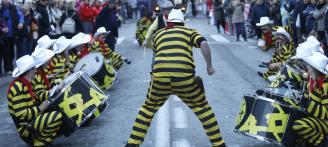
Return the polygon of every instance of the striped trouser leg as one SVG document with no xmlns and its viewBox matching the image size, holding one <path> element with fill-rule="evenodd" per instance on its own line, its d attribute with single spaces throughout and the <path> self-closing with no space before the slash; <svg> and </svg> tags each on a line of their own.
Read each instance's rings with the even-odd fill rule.
<svg viewBox="0 0 328 147">
<path fill-rule="evenodd" d="M 294 121 L 294 123 L 292 127 L 293 129 L 299 137 L 308 143 L 308 144 L 316 146 L 320 144 L 328 133 L 328 121 L 323 121 L 319 119 L 312 117 L 305 117 L 307 118 L 302 118 L 298 120 Z"/>
<path fill-rule="evenodd" d="M 33 123 L 33 128 L 35 131 L 33 137 L 34 146 L 43 146 L 52 142 L 56 137 L 62 123 L 62 115 L 60 112 L 52 111 L 53 112 L 45 113 L 37 117 Z"/>
<path fill-rule="evenodd" d="M 218 146 L 225 146 L 224 141 L 221 134 L 217 120 L 213 112 L 211 107 L 205 97 L 205 91 L 201 88 L 199 84 L 197 84 L 194 78 L 190 78 L 179 81 L 181 80 L 176 81 L 172 81 L 172 85 L 173 93 L 183 100 L 183 102 L 187 104 L 189 108 L 193 111 L 201 122 L 209 139 L 213 146 L 217 147 Z"/>
<path fill-rule="evenodd" d="M 119 70 L 123 64 L 122 56 L 119 54 L 115 52 L 114 51 L 111 55 L 111 63 L 115 69 L 115 70 Z"/>
<path fill-rule="evenodd" d="M 144 103 L 141 107 L 137 115 L 135 122 L 133 126 L 132 132 L 128 141 L 129 144 L 140 144 L 142 143 L 144 139 L 148 129 L 155 114 L 158 110 L 165 102 L 168 98 L 168 97 L 171 93 L 170 80 L 169 78 L 161 78 L 155 80 L 153 79 L 148 90 L 147 98 L 146 99 Z"/>
</svg>

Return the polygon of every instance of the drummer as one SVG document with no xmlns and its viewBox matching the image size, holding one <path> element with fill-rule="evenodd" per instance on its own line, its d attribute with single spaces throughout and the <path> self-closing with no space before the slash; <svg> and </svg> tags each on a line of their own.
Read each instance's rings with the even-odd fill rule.
<svg viewBox="0 0 328 147">
<path fill-rule="evenodd" d="M 259 47 L 264 51 L 266 51 L 273 47 L 274 47 L 275 38 L 274 37 L 272 33 L 273 32 L 272 27 L 273 21 L 268 18 L 270 17 L 261 17 L 259 23 L 256 23 L 256 26 L 261 28 L 262 34 L 262 38 L 258 39 L 258 47 Z"/>
<path fill-rule="evenodd" d="M 35 71 L 35 66 L 39 64 L 32 56 L 26 55 L 17 60 L 16 63 L 17 66 L 12 75 L 15 79 L 10 85 L 8 90 L 7 97 L 8 101 L 9 113 L 13 120 L 15 124 L 17 131 L 20 135 L 21 139 L 31 146 L 44 146 L 50 144 L 59 134 L 60 127 L 62 123 L 62 113 L 55 111 L 44 113 L 43 112 L 49 105 L 49 101 L 44 101 L 40 104 L 36 104 L 39 98 L 33 89 L 31 81 L 34 79 L 36 70 Z"/>
<path fill-rule="evenodd" d="M 48 100 L 51 94 L 55 92 L 54 90 L 59 90 L 63 88 L 63 82 L 60 83 L 56 88 L 52 88 L 51 85 L 51 84 L 45 71 L 46 71 L 47 67 L 47 64 L 50 60 L 55 54 L 56 53 L 52 51 L 47 49 L 44 49 L 38 48 L 32 53 L 32 57 L 36 60 L 41 62 L 35 66 L 37 70 L 35 75 L 35 79 L 32 82 L 33 88 L 35 92 L 38 97 L 38 101 L 42 102 Z"/>
<path fill-rule="evenodd" d="M 88 45 L 91 41 L 92 39 L 90 35 L 82 33 L 78 33 L 78 34 L 72 37 L 70 47 L 69 45 L 68 52 L 68 60 L 71 65 L 76 65 L 76 64 L 79 60 L 81 58 L 90 52 L 88 50 Z M 70 67 L 70 71 L 71 70 L 75 67 Z"/>
<path fill-rule="evenodd" d="M 267 62 L 268 68 L 268 69 L 265 73 L 259 72 L 258 71 L 258 75 L 262 77 L 266 80 L 273 81 L 268 77 L 276 75 L 278 72 L 283 63 L 287 61 L 293 54 L 294 53 L 293 48 L 293 42 L 290 35 L 285 29 L 284 27 L 279 27 L 276 32 L 274 32 L 275 37 L 276 35 L 276 40 L 275 51 L 273 55 L 272 54 L 272 58 L 268 64 Z"/>
<path fill-rule="evenodd" d="M 116 71 L 120 69 L 123 63 L 123 57 L 118 53 L 110 49 L 108 45 L 105 42 L 106 37 L 110 31 L 105 31 L 107 30 L 103 27 L 99 27 L 94 35 L 94 40 L 91 46 L 90 51 L 93 52 L 100 52 L 106 57 L 109 59 L 110 59 L 110 63 L 114 68 Z"/>
<path fill-rule="evenodd" d="M 66 56 L 64 51 L 69 47 L 71 43 L 71 39 L 67 39 L 63 36 L 59 38 L 58 39 L 53 46 L 53 51 L 57 54 L 52 58 L 51 63 L 54 67 L 53 68 L 50 76 L 52 80 L 51 79 L 51 84 L 59 84 L 67 75 L 69 71 L 69 67 L 70 65 L 67 61 Z"/>
<path fill-rule="evenodd" d="M 308 112 L 308 116 L 295 121 L 292 128 L 298 135 L 299 140 L 301 141 L 303 145 L 308 146 L 318 146 L 322 144 L 326 138 L 328 131 L 328 82 L 327 77 L 328 71 L 327 67 L 328 59 L 325 55 L 319 52 L 314 52 L 312 56 L 305 57 L 301 59 L 306 63 L 306 67 L 308 74 L 308 82 L 306 91 L 304 93 L 304 97 L 301 101 L 302 107 Z"/>
<path fill-rule="evenodd" d="M 37 45 L 35 50 L 40 49 L 38 48 L 47 49 L 51 49 L 54 44 L 57 41 L 54 39 L 49 39 L 51 38 L 47 35 L 42 36 L 37 42 Z M 53 68 L 53 66 L 49 61 L 48 66 L 45 71 L 48 74 L 46 75 L 50 75 Z"/>
</svg>

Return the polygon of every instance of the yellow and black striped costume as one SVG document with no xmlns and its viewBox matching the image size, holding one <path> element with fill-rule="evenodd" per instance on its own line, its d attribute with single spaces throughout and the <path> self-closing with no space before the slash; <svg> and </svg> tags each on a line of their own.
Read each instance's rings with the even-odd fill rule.
<svg viewBox="0 0 328 147">
<path fill-rule="evenodd" d="M 15 124 L 17 130 L 23 140 L 29 144 L 35 146 L 43 146 L 50 143 L 58 136 L 59 136 L 58 132 L 62 123 L 62 113 L 54 111 L 46 113 L 41 114 L 41 113 L 37 105 L 37 101 L 33 98 L 26 85 L 19 81 L 15 81 L 9 88 L 7 98 L 8 100 L 9 112 Z"/>
<path fill-rule="evenodd" d="M 40 104 L 44 101 L 48 100 L 49 96 L 50 85 L 49 87 L 48 87 L 45 81 L 45 79 L 43 79 L 40 72 L 36 72 L 35 77 L 35 78 L 32 82 L 33 90 L 34 90 L 36 95 L 37 95 L 39 103 Z M 43 69 L 39 69 L 37 70 L 41 70 Z"/>
<path fill-rule="evenodd" d="M 328 84 L 327 75 L 326 78 L 324 82 L 323 83 L 322 88 L 318 88 L 318 86 L 316 86 L 312 92 L 308 90 L 306 95 L 305 96 L 308 100 L 308 104 L 305 106 L 306 110 L 310 116 L 297 120 L 294 122 L 293 129 L 299 136 L 301 140 L 305 140 L 310 145 L 318 146 L 326 137 L 328 133 Z M 307 89 L 309 89 L 309 85 L 308 83 Z"/>
<path fill-rule="evenodd" d="M 284 82 L 287 81 L 288 81 L 292 84 L 294 89 L 297 90 L 301 90 L 305 81 L 304 80 L 301 74 L 295 71 L 289 67 L 284 66 L 283 69 L 282 67 L 276 77 L 276 80 L 270 83 L 268 87 L 280 88 L 282 87 L 287 88 Z"/>
<path fill-rule="evenodd" d="M 60 79 L 61 80 L 65 80 L 64 79 L 66 75 L 68 71 L 69 73 L 69 67 L 67 63 L 66 64 L 67 60 L 65 56 L 66 55 L 60 54 L 56 54 L 52 59 L 50 64 L 52 64 L 53 65 L 52 70 L 51 74 L 52 73 L 57 75 L 56 76 L 55 78 L 51 80 L 52 85 L 55 84 L 59 84 Z"/>
<path fill-rule="evenodd" d="M 132 132 L 128 141 L 129 144 L 141 144 L 143 141 L 152 120 L 155 114 L 162 105 L 163 105 L 170 95 L 176 95 L 183 100 L 197 116 L 201 122 L 213 146 L 224 146 L 224 141 L 220 132 L 218 124 L 214 114 L 205 97 L 205 92 L 201 83 L 196 81 L 192 51 L 192 46 L 199 48 L 201 42 L 205 40 L 201 35 L 194 30 L 183 27 L 176 26 L 169 29 L 162 29 L 155 33 L 153 40 L 154 44 L 155 57 L 154 60 L 154 66 L 152 72 L 152 78 L 148 92 L 147 97 L 138 114 L 135 121 Z"/>
<path fill-rule="evenodd" d="M 294 43 L 292 37 L 291 38 L 288 44 L 283 45 L 281 50 L 280 51 L 276 49 L 273 54 L 271 59 L 269 63 L 283 63 L 285 62 L 291 57 L 295 54 Z M 269 69 L 264 73 L 263 74 L 264 79 L 268 79 L 269 76 L 276 75 L 280 69 L 280 67 L 279 67 L 275 69 Z M 290 28 L 291 27 L 285 26 L 285 30 L 290 34 L 294 33 L 293 32 Z M 275 30 L 279 27 L 275 27 L 273 29 Z"/>
<path fill-rule="evenodd" d="M 80 58 L 78 55 L 77 50 L 75 49 L 71 49 L 69 52 L 68 58 L 69 68 L 70 71 L 73 71 L 75 66 L 79 60 Z"/>
<path fill-rule="evenodd" d="M 151 19 L 147 18 L 148 17 L 144 17 L 138 21 L 137 24 L 136 35 L 135 33 L 136 37 L 136 38 L 140 46 L 141 46 L 145 39 L 148 29 L 152 23 Z"/>
<path fill-rule="evenodd" d="M 119 70 L 122 66 L 123 65 L 123 61 L 122 56 L 118 53 L 110 49 L 108 45 L 104 42 L 99 41 L 95 40 L 92 44 L 90 48 L 90 51 L 93 52 L 98 52 L 102 53 L 103 56 L 109 59 L 110 59 L 110 63 L 114 68 L 115 70 Z"/>
</svg>

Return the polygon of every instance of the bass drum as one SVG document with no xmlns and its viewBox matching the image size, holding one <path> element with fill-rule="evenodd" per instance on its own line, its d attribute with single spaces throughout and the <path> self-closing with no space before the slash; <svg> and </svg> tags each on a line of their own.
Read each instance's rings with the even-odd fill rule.
<svg viewBox="0 0 328 147">
<path fill-rule="evenodd" d="M 90 53 L 82 58 L 81 59 L 76 65 L 74 69 L 74 72 L 80 71 L 82 69 L 86 71 L 86 73 L 94 79 L 96 84 L 101 88 L 104 90 L 106 90 L 110 88 L 113 84 L 114 81 L 116 77 L 116 73 L 113 67 L 108 63 L 107 62 L 102 54 L 97 52 L 98 53 Z"/>
<path fill-rule="evenodd" d="M 288 106 L 280 103 L 274 100 L 260 96 L 261 97 L 257 97 L 246 95 L 243 100 L 240 110 L 239 114 L 237 117 L 236 125 L 234 131 L 237 133 L 241 134 L 258 139 L 262 141 L 273 143 L 278 144 L 276 145 L 294 146 L 296 142 L 296 135 L 292 129 L 292 125 L 295 120 L 306 116 L 303 112 L 299 111 Z"/>
<path fill-rule="evenodd" d="M 65 130 L 64 135 L 68 136 L 70 134 L 77 128 L 84 124 L 87 119 L 96 111 L 99 106 L 106 102 L 108 98 L 102 90 L 96 86 L 90 78 L 86 74 L 81 71 L 74 73 L 66 78 L 64 87 L 54 98 L 50 99 L 50 109 L 55 110 L 59 110 L 63 114 Z"/>
</svg>

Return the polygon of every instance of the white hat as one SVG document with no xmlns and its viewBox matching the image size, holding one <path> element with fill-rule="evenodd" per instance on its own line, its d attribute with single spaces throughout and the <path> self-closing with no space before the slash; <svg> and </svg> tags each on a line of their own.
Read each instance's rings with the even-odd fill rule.
<svg viewBox="0 0 328 147">
<path fill-rule="evenodd" d="M 273 32 L 273 35 L 278 35 L 279 34 L 283 35 L 290 41 L 291 38 L 289 33 L 286 31 L 284 27 L 279 27 L 276 32 Z"/>
<path fill-rule="evenodd" d="M 72 41 L 71 39 L 66 39 L 66 37 L 62 36 L 61 37 L 57 39 L 57 40 L 53 46 L 53 51 L 57 54 L 61 53 L 69 47 L 70 47 L 70 45 Z"/>
<path fill-rule="evenodd" d="M 168 17 L 169 18 L 165 21 L 170 22 L 185 23 L 186 21 L 184 19 L 184 15 L 181 9 L 171 9 L 173 10 L 169 13 Z"/>
<path fill-rule="evenodd" d="M 56 41 L 56 39 L 49 39 L 51 38 L 47 35 L 42 36 L 39 40 L 38 38 L 37 44 L 38 44 L 36 48 L 44 48 L 49 49 L 52 45 L 53 47 L 53 45 Z"/>
<path fill-rule="evenodd" d="M 328 74 L 327 66 L 328 60 L 328 58 L 323 54 L 319 52 L 313 52 L 313 55 L 312 55 L 308 57 L 303 58 L 304 61 L 319 71 L 324 74 Z"/>
<path fill-rule="evenodd" d="M 313 53 L 314 52 L 319 52 L 323 53 L 323 49 L 320 47 L 320 43 L 319 42 L 315 37 L 311 36 L 307 38 L 307 41 L 300 44 L 299 45 L 296 50 L 296 55 L 291 58 L 292 59 L 301 59 L 305 57 L 311 56 Z"/>
<path fill-rule="evenodd" d="M 24 55 L 26 56 L 23 56 L 17 60 L 16 59 L 16 63 L 17 67 L 14 70 L 12 75 L 13 77 L 17 77 L 31 69 L 33 69 L 36 65 L 37 63 L 32 56 L 28 55 Z"/>
<path fill-rule="evenodd" d="M 171 8 L 175 7 L 174 6 L 173 3 L 169 0 L 165 0 L 163 6 L 164 9 Z M 177 0 L 175 0 L 175 1 L 176 1 Z"/>
<path fill-rule="evenodd" d="M 73 36 L 71 40 L 72 40 L 71 44 L 69 48 L 70 49 L 74 48 L 81 45 L 88 43 L 91 41 L 91 36 L 87 34 L 81 33 L 76 34 L 78 35 Z"/>
<path fill-rule="evenodd" d="M 32 54 L 32 56 L 34 59 L 38 64 L 37 63 L 36 68 L 38 68 L 49 61 L 55 54 L 56 53 L 48 49 L 36 49 Z"/>
<path fill-rule="evenodd" d="M 110 31 L 108 31 L 103 27 L 99 27 L 101 28 L 98 28 L 94 35 L 94 37 L 97 37 L 102 34 L 106 34 L 106 36 L 109 32 L 110 34 Z"/>
<path fill-rule="evenodd" d="M 267 17 L 261 17 L 260 19 L 260 23 L 256 23 L 256 26 L 263 26 L 269 24 L 273 24 L 273 21 L 271 20 Z"/>
</svg>

